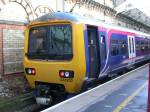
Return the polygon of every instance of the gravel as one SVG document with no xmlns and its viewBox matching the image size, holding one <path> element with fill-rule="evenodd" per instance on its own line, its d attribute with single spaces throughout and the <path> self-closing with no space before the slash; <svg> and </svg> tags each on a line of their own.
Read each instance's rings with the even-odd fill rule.
<svg viewBox="0 0 150 112">
<path fill-rule="evenodd" d="M 2 78 L 2 80 L 0 82 L 0 99 L 7 99 L 18 96 L 19 95 L 26 93 L 31 92 L 31 91 L 27 82 L 24 76 L 25 75 L 15 76 L 11 75 L 11 77 L 6 77 Z"/>
</svg>

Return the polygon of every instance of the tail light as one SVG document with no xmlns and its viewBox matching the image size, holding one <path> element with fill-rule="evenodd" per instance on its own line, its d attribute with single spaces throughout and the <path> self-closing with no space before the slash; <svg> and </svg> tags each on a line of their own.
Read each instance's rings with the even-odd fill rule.
<svg viewBox="0 0 150 112">
<path fill-rule="evenodd" d="M 59 71 L 59 76 L 62 77 L 64 77 L 65 73 L 66 72 L 62 71 L 60 73 Z"/>
<path fill-rule="evenodd" d="M 26 74 L 31 75 L 36 75 L 36 71 L 35 68 L 25 68 L 25 70 Z"/>
<path fill-rule="evenodd" d="M 62 78 L 73 78 L 74 76 L 74 72 L 69 70 L 60 70 L 59 72 L 59 76 Z"/>
</svg>

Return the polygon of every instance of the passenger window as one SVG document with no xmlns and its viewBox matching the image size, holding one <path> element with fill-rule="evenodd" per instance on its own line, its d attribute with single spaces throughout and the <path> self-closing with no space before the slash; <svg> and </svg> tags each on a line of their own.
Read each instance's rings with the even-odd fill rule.
<svg viewBox="0 0 150 112">
<path fill-rule="evenodd" d="M 135 52 L 134 49 L 135 49 L 134 45 L 134 41 L 132 37 L 132 42 L 133 50 L 133 54 Z"/>
<path fill-rule="evenodd" d="M 118 44 L 118 40 L 111 40 L 111 43 L 114 44 Z"/>
<path fill-rule="evenodd" d="M 120 40 L 119 47 L 120 45 L 120 55 L 123 55 L 127 53 L 127 48 L 126 41 L 124 40 Z"/>
<path fill-rule="evenodd" d="M 112 49 L 111 52 L 112 56 L 115 56 L 119 54 L 119 51 L 116 45 L 112 45 Z"/>
<path fill-rule="evenodd" d="M 111 40 L 111 55 L 114 56 L 118 55 L 119 53 L 118 44 L 118 40 Z"/>
<path fill-rule="evenodd" d="M 145 43 L 145 51 L 148 51 L 148 42 L 147 41 L 149 40 L 146 40 Z"/>
<path fill-rule="evenodd" d="M 144 53 L 145 49 L 144 42 L 142 40 L 140 47 L 142 52 L 143 51 Z"/>
<path fill-rule="evenodd" d="M 138 40 L 136 43 L 136 51 L 139 51 L 140 49 L 140 42 Z"/>
<path fill-rule="evenodd" d="M 131 39 L 129 37 L 129 48 L 131 54 Z"/>
<path fill-rule="evenodd" d="M 150 51 L 150 39 L 148 42 L 148 48 Z"/>
</svg>

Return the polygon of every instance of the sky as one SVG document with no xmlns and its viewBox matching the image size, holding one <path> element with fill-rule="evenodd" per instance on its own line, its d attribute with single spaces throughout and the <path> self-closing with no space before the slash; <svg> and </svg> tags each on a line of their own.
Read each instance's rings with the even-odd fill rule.
<svg viewBox="0 0 150 112">
<path fill-rule="evenodd" d="M 0 3 L 0 7 L 2 10 L 0 12 L 0 19 L 4 19 L 5 20 L 9 19 L 10 20 L 14 20 L 25 21 L 25 19 L 27 16 L 23 8 L 17 4 L 15 3 L 11 3 L 4 5 L 2 5 L 1 1 Z M 133 8 L 137 8 L 150 17 L 150 0 L 125 0 L 129 3 L 132 4 L 133 7 L 131 8 L 135 7 Z M 56 5 L 56 1 L 54 0 L 29 0 L 34 8 L 35 8 L 40 5 L 47 5 L 49 6 L 53 9 L 57 8 L 55 7 L 60 7 Z M 103 0 L 94 0 L 101 3 L 103 3 Z M 123 7 L 120 7 L 119 10 L 123 10 Z M 61 1 L 57 0 L 57 4 L 58 3 Z M 106 2 L 110 0 L 105 0 Z"/>
<path fill-rule="evenodd" d="M 148 16 L 150 17 L 150 0 L 125 0 L 127 1 L 123 4 L 122 4 L 115 9 L 119 12 L 121 12 L 127 10 L 134 9 L 132 8 L 137 8 L 138 9 L 144 13 Z M 125 7 L 129 4 L 133 5 L 130 7 Z"/>
<path fill-rule="evenodd" d="M 137 8 L 150 17 L 150 0 L 130 0 L 130 1 L 133 5 L 134 6 Z"/>
</svg>

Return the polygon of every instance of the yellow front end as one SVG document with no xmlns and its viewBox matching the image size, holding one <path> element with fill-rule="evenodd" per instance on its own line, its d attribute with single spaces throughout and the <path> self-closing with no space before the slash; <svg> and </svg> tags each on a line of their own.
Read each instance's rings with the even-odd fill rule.
<svg viewBox="0 0 150 112">
<path fill-rule="evenodd" d="M 28 26 L 25 32 L 25 49 L 24 54 L 25 52 L 24 61 L 24 69 L 27 68 L 34 68 L 36 72 L 35 75 L 29 75 L 25 72 L 26 73 L 26 77 L 31 87 L 31 88 L 35 88 L 35 82 L 42 82 L 47 83 L 60 84 L 64 85 L 66 92 L 71 93 L 75 93 L 79 92 L 81 88 L 85 77 L 86 71 L 86 61 L 85 57 L 84 38 L 84 25 L 82 24 L 78 24 L 66 21 L 60 21 L 54 20 L 56 21 L 52 21 L 44 23 L 34 23 Z M 38 26 L 49 25 L 55 25 L 58 24 L 70 24 L 72 27 L 72 44 L 73 56 L 71 60 L 39 60 L 29 59 L 26 54 L 28 53 L 29 35 L 30 28 Z M 68 79 L 70 78 L 61 78 L 59 75 L 60 70 L 70 70 L 74 72 L 74 78 Z"/>
</svg>

